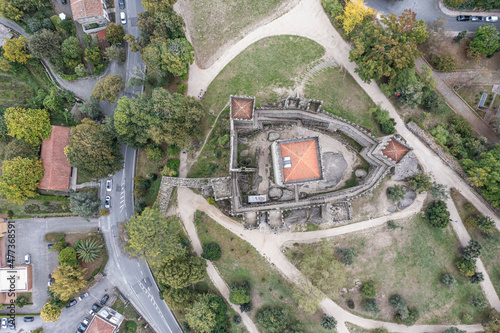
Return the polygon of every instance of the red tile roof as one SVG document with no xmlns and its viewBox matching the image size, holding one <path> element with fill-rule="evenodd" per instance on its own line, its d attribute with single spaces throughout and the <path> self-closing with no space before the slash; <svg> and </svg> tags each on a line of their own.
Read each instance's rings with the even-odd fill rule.
<svg viewBox="0 0 500 333">
<path fill-rule="evenodd" d="M 106 36 L 107 29 L 101 29 L 103 30 L 99 30 L 97 33 L 98 39 L 100 40 L 104 40 Z"/>
<path fill-rule="evenodd" d="M 231 118 L 238 119 L 251 120 L 253 116 L 254 98 L 247 98 L 231 96 Z"/>
<path fill-rule="evenodd" d="M 71 7 L 73 18 L 73 20 L 77 20 L 89 16 L 100 16 L 104 15 L 102 4 L 100 0 L 71 0 L 70 5 L 71 3 Z"/>
<path fill-rule="evenodd" d="M 116 326 L 106 321 L 97 315 L 95 315 L 86 331 L 86 333 L 113 333 L 115 330 Z"/>
<path fill-rule="evenodd" d="M 282 159 L 289 156 L 291 160 L 291 167 L 283 168 L 284 182 L 288 182 L 300 180 L 312 180 L 321 178 L 320 166 L 318 158 L 317 139 L 312 139 L 310 140 L 286 143 L 280 144 L 281 154 Z"/>
<path fill-rule="evenodd" d="M 397 163 L 408 153 L 409 149 L 393 138 L 392 137 L 389 143 L 382 151 L 383 155 L 391 159 Z"/>
<path fill-rule="evenodd" d="M 71 167 L 64 152 L 64 148 L 69 144 L 70 127 L 52 126 L 52 131 L 48 140 L 43 140 L 41 150 L 41 159 L 42 159 L 45 172 L 44 176 L 39 185 L 39 189 L 54 190 L 60 190 L 58 191 L 68 190 L 70 185 Z"/>
</svg>

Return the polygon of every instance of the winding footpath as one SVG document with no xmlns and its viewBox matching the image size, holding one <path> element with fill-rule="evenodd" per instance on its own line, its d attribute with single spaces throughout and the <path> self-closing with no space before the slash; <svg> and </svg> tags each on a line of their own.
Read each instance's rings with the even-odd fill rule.
<svg viewBox="0 0 500 333">
<path fill-rule="evenodd" d="M 461 177 L 452 171 L 441 159 L 406 128 L 393 105 L 381 91 L 375 82 L 364 83 L 355 72 L 356 65 L 349 61 L 350 45 L 344 41 L 333 27 L 318 0 L 302 0 L 295 8 L 273 21 L 252 31 L 232 46 L 211 66 L 205 69 L 200 68 L 195 64 L 191 65 L 188 84 L 188 95 L 196 96 L 201 89 L 205 90 L 227 64 L 250 45 L 263 38 L 279 35 L 295 35 L 308 38 L 323 46 L 325 50 L 324 58 L 333 58 L 348 71 L 372 100 L 387 110 L 396 121 L 396 129 L 414 149 L 415 153 L 425 172 L 431 172 L 437 182 L 457 189 L 480 211 L 494 220 L 497 228 L 500 229 L 500 220 L 479 195 L 470 188 Z M 399 219 L 410 216 L 420 210 L 422 203 L 420 197 L 412 209 L 392 215 L 319 232 L 270 234 L 246 230 L 214 207 L 209 205 L 204 198 L 185 188 L 178 188 L 178 202 L 187 203 L 179 205 L 180 214 L 190 237 L 197 239 L 196 230 L 193 223 L 192 217 L 197 209 L 203 211 L 223 226 L 252 245 L 285 276 L 291 281 L 298 284 L 308 283 L 302 273 L 288 261 L 281 251 L 281 246 L 288 242 L 313 242 L 321 239 L 377 226 L 393 219 Z M 384 327 L 393 332 L 441 332 L 449 327 L 449 325 L 417 325 L 409 327 L 392 323 L 382 322 L 359 317 L 345 310 L 330 299 L 325 298 L 320 304 L 325 313 L 332 315 L 338 319 L 338 332 L 348 332 L 344 322 L 350 322 L 367 329 Z M 482 262 L 478 259 L 477 268 L 484 274 L 485 278 L 481 285 L 491 307 L 500 311 L 500 302 Z M 452 201 L 448 200 L 447 204 L 453 220 L 458 221 L 452 224 L 461 244 L 465 246 L 470 238 Z M 462 325 L 458 327 L 469 332 L 476 332 L 484 330 L 481 324 L 475 325 Z M 209 271 L 211 279 L 220 278 L 218 271 Z"/>
</svg>

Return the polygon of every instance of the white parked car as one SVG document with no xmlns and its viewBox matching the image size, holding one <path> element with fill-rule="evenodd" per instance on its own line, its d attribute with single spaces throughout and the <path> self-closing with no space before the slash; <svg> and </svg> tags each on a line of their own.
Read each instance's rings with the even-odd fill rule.
<svg viewBox="0 0 500 333">
<path fill-rule="evenodd" d="M 107 191 L 111 191 L 112 189 L 112 180 L 110 179 L 109 178 L 106 182 L 106 189 Z"/>
<path fill-rule="evenodd" d="M 125 12 L 120 12 L 120 16 L 121 24 L 124 24 L 122 25 L 126 24 L 126 16 Z"/>
<path fill-rule="evenodd" d="M 31 258 L 30 254 L 26 254 L 24 258 L 25 264 L 31 264 Z"/>
<path fill-rule="evenodd" d="M 488 22 L 494 22 L 498 21 L 498 16 L 489 16 L 485 18 L 485 21 Z"/>
<path fill-rule="evenodd" d="M 7 318 L 2 318 L 1 321 L 1 328 L 7 328 L 8 321 Z"/>
<path fill-rule="evenodd" d="M 111 199 L 109 195 L 105 197 L 105 205 L 104 205 L 106 209 L 109 209 L 110 207 L 110 201 Z"/>
</svg>

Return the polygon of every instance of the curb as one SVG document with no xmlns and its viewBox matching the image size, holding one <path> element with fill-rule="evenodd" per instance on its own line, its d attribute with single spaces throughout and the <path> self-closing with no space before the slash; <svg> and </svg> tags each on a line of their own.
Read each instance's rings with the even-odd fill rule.
<svg viewBox="0 0 500 333">
<path fill-rule="evenodd" d="M 493 14 L 500 14 L 500 10 L 482 11 L 472 11 L 474 10 L 468 11 L 464 11 L 454 10 L 449 8 L 444 4 L 442 0 L 440 0 L 439 3 L 439 8 L 443 13 L 444 14 L 448 16 L 469 15 L 476 15 L 489 16 Z"/>
</svg>

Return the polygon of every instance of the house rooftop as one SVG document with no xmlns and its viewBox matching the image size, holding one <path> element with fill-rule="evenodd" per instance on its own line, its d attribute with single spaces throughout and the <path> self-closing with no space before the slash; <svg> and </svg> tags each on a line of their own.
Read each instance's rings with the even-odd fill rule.
<svg viewBox="0 0 500 333">
<path fill-rule="evenodd" d="M 102 4 L 100 0 L 71 0 L 70 5 L 71 3 L 71 7 L 73 18 L 73 20 L 77 21 L 76 20 L 90 16 L 104 15 Z"/>
<path fill-rule="evenodd" d="M 99 316 L 95 315 L 92 320 L 86 331 L 86 333 L 111 333 L 115 332 L 116 328 L 116 326 L 110 323 Z"/>
<path fill-rule="evenodd" d="M 230 96 L 230 114 L 232 119 L 241 120 L 253 120 L 254 106 L 255 99 L 250 97 Z"/>
<path fill-rule="evenodd" d="M 279 144 L 282 163 L 283 180 L 285 183 L 290 182 L 305 181 L 318 180 L 322 178 L 321 166 L 319 156 L 319 150 L 318 137 L 314 138 L 298 139 L 284 141 Z"/>
<path fill-rule="evenodd" d="M 39 185 L 40 189 L 61 191 L 68 190 L 70 186 L 71 167 L 64 152 L 64 148 L 69 144 L 70 131 L 70 127 L 52 126 L 52 130 L 49 139 L 42 141 L 41 158 L 43 162 L 43 166 L 45 171 L 44 176 Z"/>
<path fill-rule="evenodd" d="M 409 152 L 409 149 L 402 144 L 400 142 L 393 138 L 391 138 L 388 145 L 382 150 L 382 154 L 387 157 L 391 159 L 397 163 Z"/>
</svg>

